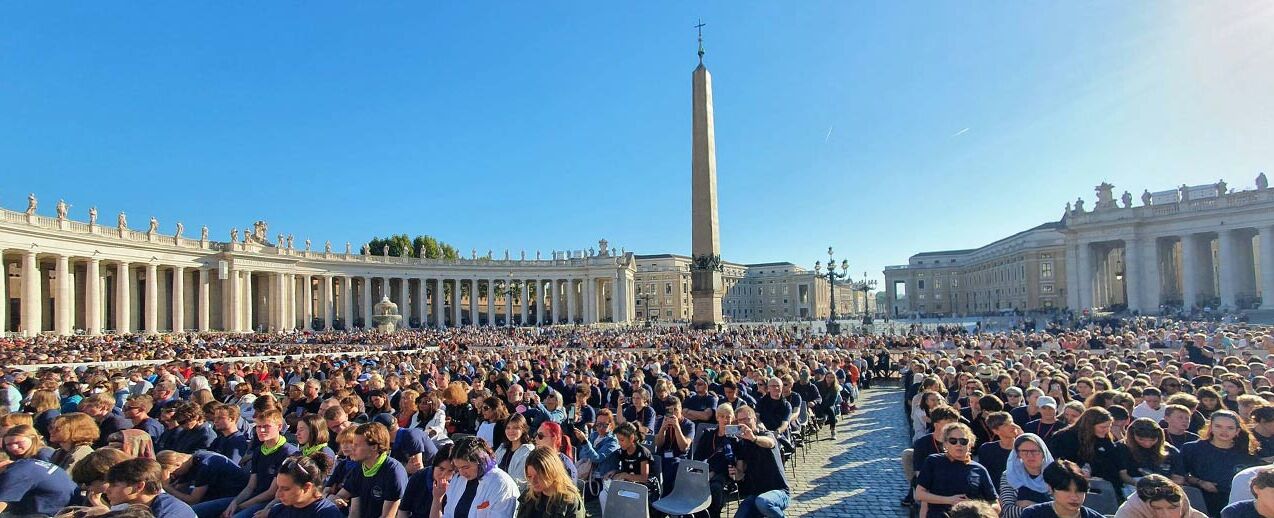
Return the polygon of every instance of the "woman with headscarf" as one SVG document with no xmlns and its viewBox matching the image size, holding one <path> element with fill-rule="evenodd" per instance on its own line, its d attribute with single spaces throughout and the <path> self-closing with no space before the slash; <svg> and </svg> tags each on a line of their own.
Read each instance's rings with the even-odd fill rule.
<svg viewBox="0 0 1274 518">
<path fill-rule="evenodd" d="M 1155 473 L 1138 479 L 1133 494 L 1116 510 L 1115 518 L 1207 518 L 1204 513 L 1192 508 L 1182 488 L 1167 477 Z"/>
<path fill-rule="evenodd" d="M 1014 446 L 1009 455 L 1004 474 L 999 483 L 999 500 L 1001 507 L 1000 518 L 1019 518 L 1023 509 L 1035 504 L 1050 501 L 1049 487 L 1043 477 L 1044 468 L 1054 461 L 1053 457 L 1043 439 L 1034 434 L 1028 433 L 1019 436 L 1014 442 Z"/>
</svg>

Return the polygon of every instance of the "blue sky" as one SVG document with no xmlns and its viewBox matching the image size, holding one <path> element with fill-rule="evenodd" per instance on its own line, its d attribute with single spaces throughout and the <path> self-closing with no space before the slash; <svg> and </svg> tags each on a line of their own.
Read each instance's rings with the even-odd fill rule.
<svg viewBox="0 0 1274 518">
<path fill-rule="evenodd" d="M 95 204 L 106 221 L 124 209 L 135 227 L 156 215 L 167 233 L 181 220 L 190 236 L 206 223 L 215 240 L 264 218 L 272 230 L 338 246 L 390 233 L 431 234 L 465 251 L 589 248 L 600 238 L 639 253 L 687 253 L 690 245 L 690 74 L 696 62 L 693 24 L 702 16 L 714 84 L 722 248 L 726 260 L 745 262 L 788 260 L 811 266 L 831 244 L 856 272 L 879 278 L 881 269 L 920 251 L 978 246 L 1061 215 L 1063 206 L 1104 180 L 1135 193 L 1226 179 L 1234 188 L 1250 187 L 1257 172 L 1274 170 L 1274 8 L 1270 2 L 668 2 L 600 3 L 342 2 L 199 2 L 59 3 L 10 1 L 0 9 L 0 205 L 21 210 L 29 190 L 39 195 L 45 214 L 63 197 L 78 220 Z"/>
</svg>

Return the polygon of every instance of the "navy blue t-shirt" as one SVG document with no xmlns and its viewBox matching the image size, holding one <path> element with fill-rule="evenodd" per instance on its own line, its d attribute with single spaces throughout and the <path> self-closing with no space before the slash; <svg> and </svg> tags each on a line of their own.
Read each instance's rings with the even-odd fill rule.
<svg viewBox="0 0 1274 518">
<path fill-rule="evenodd" d="M 233 497 L 240 493 L 248 483 L 249 473 L 238 466 L 236 462 L 220 454 L 209 451 L 198 451 L 193 456 L 193 473 L 190 478 L 194 487 L 208 487 L 203 499 L 204 501 L 225 497 Z"/>
<path fill-rule="evenodd" d="M 330 501 L 325 499 L 319 499 L 304 508 L 298 508 L 280 504 L 271 507 L 267 515 L 268 518 L 345 518 L 343 512 L 334 504 Z"/>
<path fill-rule="evenodd" d="M 434 483 L 433 479 L 434 467 L 428 466 L 409 477 L 399 511 L 407 513 L 408 518 L 427 518 L 431 510 Z"/>
<path fill-rule="evenodd" d="M 1183 476 L 1189 474 L 1201 479 L 1214 483 L 1222 494 L 1228 494 L 1234 475 L 1244 469 L 1260 464 L 1260 460 L 1236 447 L 1221 449 L 1204 440 L 1199 440 L 1185 445 L 1181 450 L 1182 460 L 1178 474 Z"/>
<path fill-rule="evenodd" d="M 951 460 L 944 454 L 934 454 L 925 459 L 917 477 L 917 485 L 923 487 L 934 495 L 943 496 L 964 495 L 968 498 L 993 502 L 997 500 L 998 494 L 986 469 L 976 462 L 959 463 Z M 929 504 L 927 518 L 943 518 L 952 506 L 947 505 Z"/>
<path fill-rule="evenodd" d="M 164 424 L 157 419 L 147 417 L 147 419 L 133 426 L 134 429 L 142 430 L 151 436 L 153 443 L 158 441 L 165 430 Z"/>
<path fill-rule="evenodd" d="M 1164 458 L 1158 462 L 1148 459 L 1137 460 L 1129 448 L 1125 447 L 1118 450 L 1121 456 L 1120 463 L 1121 469 L 1126 470 L 1130 477 L 1141 477 L 1152 474 L 1157 474 L 1168 477 L 1175 473 L 1180 473 L 1182 469 L 1181 465 L 1182 459 L 1179 449 L 1165 443 L 1164 447 L 1165 453 Z"/>
<path fill-rule="evenodd" d="M 151 501 L 150 507 L 156 518 L 197 518 L 192 508 L 184 502 L 166 493 L 161 493 L 155 499 Z"/>
<path fill-rule="evenodd" d="M 1220 518 L 1263 518 L 1256 509 L 1255 500 L 1243 500 L 1228 505 L 1221 511 Z"/>
<path fill-rule="evenodd" d="M 54 515 L 67 506 L 77 487 L 66 471 L 46 461 L 31 459 L 22 459 L 13 462 L 0 472 L 0 501 L 9 504 L 5 511 L 14 515 L 33 514 Z"/>
<path fill-rule="evenodd" d="M 437 453 L 437 445 L 427 437 L 424 430 L 417 428 L 399 428 L 393 439 L 390 456 L 401 463 L 405 464 L 408 458 L 417 453 L 422 453 L 422 465 L 428 465 Z"/>
<path fill-rule="evenodd" d="M 1045 502 L 1030 506 L 1024 509 L 1021 514 L 1021 518 L 1058 518 L 1052 502 Z M 1081 506 L 1079 514 L 1079 518 L 1105 518 L 1102 514 L 1095 511 L 1089 508 Z"/>
<path fill-rule="evenodd" d="M 351 494 L 353 498 L 359 498 L 361 516 L 352 518 L 376 518 L 380 516 L 385 502 L 401 500 L 407 485 L 408 479 L 406 471 L 402 464 L 393 458 L 386 458 L 383 464 L 373 477 L 365 477 L 360 466 L 355 468 L 347 475 L 343 488 Z"/>
<path fill-rule="evenodd" d="M 268 489 L 275 479 L 281 465 L 286 458 L 300 451 L 296 445 L 289 443 L 285 443 L 275 451 L 268 455 L 264 455 L 258 450 L 253 453 L 250 469 L 250 473 L 257 476 L 256 485 L 251 496 L 259 495 Z"/>
<path fill-rule="evenodd" d="M 349 459 L 342 459 L 336 463 L 325 485 L 329 487 L 338 488 L 342 487 L 348 474 L 358 468 L 359 463 Z"/>
<path fill-rule="evenodd" d="M 998 442 L 988 442 L 977 447 L 977 462 L 983 466 L 988 472 L 992 480 L 999 480 L 1005 470 L 1010 450 L 1002 448 Z"/>
<path fill-rule="evenodd" d="M 208 449 L 215 439 L 217 434 L 213 431 L 212 427 L 206 424 L 203 424 L 191 429 L 182 429 L 177 435 L 174 441 L 171 445 L 171 449 L 184 453 L 191 454 L 200 450 Z"/>
<path fill-rule="evenodd" d="M 698 411 L 715 410 L 718 405 L 718 399 L 716 395 L 711 393 L 704 395 L 694 394 L 688 397 L 683 403 L 683 409 Z M 696 421 L 706 423 L 713 423 L 716 421 L 710 420 L 705 421 Z"/>
<path fill-rule="evenodd" d="M 208 449 L 224 456 L 238 465 L 247 454 L 250 448 L 250 442 L 246 434 L 237 432 L 227 436 L 218 435 L 213 441 Z"/>
</svg>

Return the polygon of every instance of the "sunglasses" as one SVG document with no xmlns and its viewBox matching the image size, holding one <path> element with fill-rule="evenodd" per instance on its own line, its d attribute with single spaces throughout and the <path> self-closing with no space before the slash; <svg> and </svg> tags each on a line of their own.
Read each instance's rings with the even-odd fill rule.
<svg viewBox="0 0 1274 518">
<path fill-rule="evenodd" d="M 1170 486 L 1159 486 L 1151 488 L 1142 488 L 1137 490 L 1138 496 L 1145 501 L 1157 499 L 1165 499 L 1175 504 L 1181 500 L 1181 496 Z"/>
<path fill-rule="evenodd" d="M 970 444 L 970 440 L 968 438 L 964 438 L 950 438 L 946 439 L 947 444 L 952 445 L 968 446 Z"/>
<path fill-rule="evenodd" d="M 550 437 L 549 435 L 542 432 L 537 432 L 535 436 L 536 438 L 541 440 L 546 439 Z"/>
</svg>

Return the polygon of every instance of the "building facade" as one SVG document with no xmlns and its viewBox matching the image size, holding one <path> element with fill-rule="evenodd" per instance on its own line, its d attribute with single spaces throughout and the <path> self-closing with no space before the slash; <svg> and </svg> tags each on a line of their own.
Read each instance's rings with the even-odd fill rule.
<svg viewBox="0 0 1274 518">
<path fill-rule="evenodd" d="M 830 292 L 826 280 L 790 262 L 743 264 L 722 261 L 722 283 L 725 293 L 722 303 L 724 319 L 732 322 L 778 320 L 826 319 L 830 311 Z M 666 321 L 689 321 L 693 311 L 692 284 L 692 261 L 690 257 L 672 254 L 635 255 L 636 318 Z M 847 312 L 843 307 L 839 307 L 841 314 Z"/>
<path fill-rule="evenodd" d="M 334 251 L 330 242 L 313 251 L 308 240 L 300 246 L 281 234 L 271 243 L 264 221 L 241 233 L 234 229 L 228 242 L 210 241 L 206 226 L 197 239 L 185 238 L 180 222 L 175 234 L 162 234 L 153 218 L 147 231 L 132 230 L 121 212 L 114 226 L 99 225 L 94 208 L 87 223 L 68 219 L 66 204 L 58 202 L 56 217 L 37 214 L 34 195 L 25 213 L 0 209 L 0 331 L 30 336 L 38 333 L 73 334 L 192 331 L 238 332 L 348 329 L 368 323 L 374 303 L 386 298 L 397 304 L 405 326 L 433 326 L 627 322 L 634 318 L 634 254 L 609 250 L 603 240 L 598 251 L 554 252 L 548 260 L 510 259 L 507 250 L 502 260 L 489 255 L 454 261 L 371 255 L 367 249 L 356 255 L 347 242 L 344 251 Z"/>
<path fill-rule="evenodd" d="M 894 317 L 921 315 L 954 316 L 1019 311 L 1036 311 L 1062 308 L 1065 304 L 1066 291 L 1065 245 L 1060 222 L 1043 224 L 976 249 L 969 249 L 920 253 L 912 256 L 906 265 L 889 266 L 884 269 L 886 310 Z"/>
<path fill-rule="evenodd" d="M 1274 193 L 1263 173 L 1257 177 L 1255 188 L 1232 190 L 1224 181 L 1209 185 L 1189 186 L 1154 193 L 1143 191 L 1140 205 L 1134 206 L 1132 194 L 1125 192 L 1116 202 L 1112 185 L 1104 183 L 1096 187 L 1097 199 L 1091 211 L 1085 209 L 1082 198 L 1067 208 L 1064 220 L 1068 259 L 1077 272 L 1070 279 L 1069 306 L 1081 309 L 1125 308 L 1143 313 L 1155 313 L 1168 308 L 1217 308 L 1227 310 L 1274 309 L 1274 297 L 1264 296 L 1274 291 Z"/>
<path fill-rule="evenodd" d="M 1158 192 L 1143 191 L 1138 205 L 1127 190 L 1116 200 L 1113 185 L 1104 183 L 1096 187 L 1096 203 L 1088 210 L 1082 198 L 1067 204 L 1062 221 L 1044 224 L 977 249 L 919 253 L 909 259 L 908 264 L 885 267 L 887 311 L 896 316 L 984 314 L 1007 311 L 1032 311 L 1064 308 L 1077 311 L 1134 311 L 1146 315 L 1174 309 L 1274 310 L 1274 278 L 1274 193 L 1263 173 L 1257 177 L 1254 188 L 1235 190 L 1224 183 L 1182 187 Z"/>
</svg>

